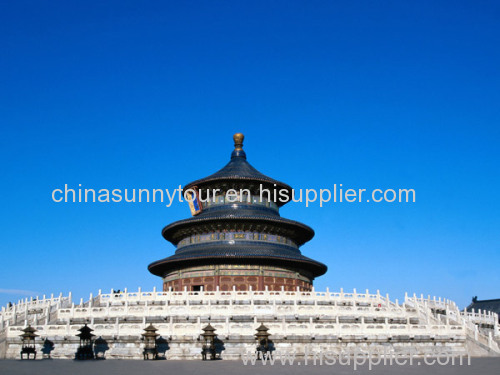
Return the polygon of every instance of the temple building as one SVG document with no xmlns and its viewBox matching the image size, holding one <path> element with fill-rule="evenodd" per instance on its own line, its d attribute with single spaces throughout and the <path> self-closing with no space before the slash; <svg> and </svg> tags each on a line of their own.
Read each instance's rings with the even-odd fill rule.
<svg viewBox="0 0 500 375">
<path fill-rule="evenodd" d="M 91 293 L 87 299 L 73 300 L 73 293 L 30 298 L 0 308 L 0 358 L 19 358 L 21 350 L 49 354 L 51 358 L 100 358 L 129 359 L 163 358 L 183 360 L 198 360 L 212 358 L 244 361 L 256 354 L 271 351 L 275 357 L 293 352 L 299 358 L 318 359 L 317 355 L 355 354 L 357 350 L 418 356 L 453 358 L 457 356 L 500 356 L 500 326 L 497 300 L 479 301 L 475 299 L 469 309 L 460 310 L 455 303 L 447 299 L 405 293 L 404 300 L 392 299 L 378 291 L 314 290 L 313 281 L 328 270 L 324 264 L 302 255 L 300 247 L 314 237 L 314 231 L 307 225 L 281 217 L 279 210 L 288 200 L 274 197 L 274 191 L 284 191 L 290 199 L 292 187 L 264 175 L 250 165 L 243 150 L 243 135 L 237 133 L 230 162 L 217 173 L 185 185 L 183 192 L 188 196 L 192 217 L 172 223 L 163 229 L 163 237 L 177 247 L 173 255 L 149 265 L 149 271 L 163 278 L 163 290 L 145 291 L 141 289 Z M 28 342 L 24 334 L 31 326 L 39 337 Z M 82 338 L 81 331 L 94 332 L 99 339 L 93 341 L 92 334 Z M 98 262 L 96 266 L 109 267 Z"/>
<path fill-rule="evenodd" d="M 327 269 L 325 265 L 301 254 L 300 246 L 313 239 L 314 230 L 302 223 L 280 217 L 279 209 L 292 197 L 292 188 L 257 171 L 247 160 L 243 145 L 244 136 L 238 132 L 234 137 L 234 148 L 229 163 L 216 173 L 187 184 L 183 190 L 192 192 L 191 210 L 194 217 L 174 222 L 162 230 L 162 236 L 176 247 L 175 255 L 150 263 L 148 271 L 163 278 L 163 290 L 182 291 L 248 290 L 291 291 L 311 291 L 314 278 L 324 274 Z M 279 191 L 286 192 L 287 199 L 277 199 Z"/>
<path fill-rule="evenodd" d="M 500 313 L 500 299 L 478 300 L 477 296 L 476 296 L 472 298 L 472 303 L 465 309 L 469 312 L 479 311 L 495 313 L 498 316 Z M 500 324 L 500 317 L 498 321 Z"/>
</svg>

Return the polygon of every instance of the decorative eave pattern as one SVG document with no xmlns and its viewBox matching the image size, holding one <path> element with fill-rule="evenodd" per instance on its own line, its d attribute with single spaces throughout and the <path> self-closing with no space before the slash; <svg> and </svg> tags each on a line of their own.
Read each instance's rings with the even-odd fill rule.
<svg viewBox="0 0 500 375">
<path fill-rule="evenodd" d="M 175 245 L 184 238 L 194 234 L 200 234 L 228 230 L 256 231 L 264 233 L 270 233 L 287 237 L 293 240 L 299 246 L 310 240 L 314 237 L 314 230 L 308 226 L 299 222 L 275 216 L 256 215 L 254 216 L 240 216 L 225 214 L 227 215 L 215 215 L 208 217 L 195 217 L 178 221 L 166 226 L 162 231 L 163 237 Z"/>
</svg>

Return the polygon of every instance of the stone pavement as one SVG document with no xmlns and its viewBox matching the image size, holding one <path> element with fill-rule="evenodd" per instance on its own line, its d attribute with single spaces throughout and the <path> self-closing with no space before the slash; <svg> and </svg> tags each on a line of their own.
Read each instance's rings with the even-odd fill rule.
<svg viewBox="0 0 500 375">
<path fill-rule="evenodd" d="M 381 375 L 400 374 L 404 375 L 421 374 L 429 375 L 433 374 L 444 375 L 448 374 L 458 375 L 467 374 L 496 375 L 500 373 L 500 358 L 471 358 L 471 365 L 461 365 L 447 366 L 417 364 L 401 366 L 378 365 L 369 370 L 368 366 L 362 366 L 355 371 L 352 365 L 314 366 L 310 364 L 308 366 L 275 364 L 274 366 L 258 364 L 245 366 L 241 361 L 230 361 L 226 360 L 214 361 L 149 361 L 115 360 L 93 361 L 79 362 L 71 360 L 42 360 L 38 361 L 0 360 L 0 375 L 22 375 L 27 374 L 46 375 L 129 375 L 192 374 L 215 375 L 235 374 L 242 375 L 258 375 L 271 374 L 278 375 L 309 374 L 313 375 L 332 374 L 366 374 Z"/>
</svg>

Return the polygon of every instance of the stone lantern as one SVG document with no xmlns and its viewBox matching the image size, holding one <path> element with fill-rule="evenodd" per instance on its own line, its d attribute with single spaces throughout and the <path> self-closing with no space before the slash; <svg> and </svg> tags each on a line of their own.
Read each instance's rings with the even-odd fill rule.
<svg viewBox="0 0 500 375">
<path fill-rule="evenodd" d="M 76 335 L 80 340 L 80 344 L 75 355 L 75 360 L 83 360 L 94 359 L 93 342 L 93 337 L 96 336 L 92 334 L 93 329 L 89 328 L 86 323 L 83 327 L 78 330 L 80 333 Z"/>
<path fill-rule="evenodd" d="M 257 332 L 255 335 L 258 344 L 257 345 L 257 351 L 260 358 L 260 354 L 265 355 L 269 350 L 270 352 L 269 338 L 270 334 L 268 332 L 269 329 L 264 325 L 262 323 L 257 329 L 256 328 Z"/>
<path fill-rule="evenodd" d="M 205 331 L 200 335 L 203 337 L 202 356 L 202 360 L 208 360 L 206 359 L 214 360 L 216 359 L 215 340 L 217 336 L 215 333 L 216 329 L 209 324 L 201 330 Z"/>
<path fill-rule="evenodd" d="M 156 343 L 156 338 L 160 335 L 156 333 L 157 329 L 151 324 L 143 330 L 146 332 L 142 334 L 145 344 L 143 352 L 144 360 L 154 360 L 158 359 L 158 351 Z"/>
<path fill-rule="evenodd" d="M 33 354 L 33 359 L 36 359 L 36 357 L 35 338 L 39 336 L 35 334 L 36 330 L 30 325 L 23 330 L 24 333 L 21 335 L 22 343 L 22 349 L 20 353 L 22 361 L 24 358 L 24 353 L 25 355 L 26 353 L 28 361 L 30 359 L 30 355 Z"/>
</svg>

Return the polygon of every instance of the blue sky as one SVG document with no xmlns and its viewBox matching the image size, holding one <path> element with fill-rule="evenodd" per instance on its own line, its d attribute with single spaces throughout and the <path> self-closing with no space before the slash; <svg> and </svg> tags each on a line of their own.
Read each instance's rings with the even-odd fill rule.
<svg viewBox="0 0 500 375">
<path fill-rule="evenodd" d="M 229 161 L 233 132 L 244 132 L 247 158 L 257 169 L 296 188 L 333 188 L 334 183 L 353 188 L 412 188 L 417 191 L 416 204 L 332 204 L 322 207 L 291 203 L 280 210 L 283 216 L 306 223 L 316 230 L 315 239 L 301 248 L 304 254 L 328 264 L 329 272 L 315 281 L 318 289 L 378 289 L 400 299 L 405 291 L 442 296 L 455 300 L 463 308 L 474 294 L 480 299 L 499 298 L 500 229 L 500 204 L 498 200 L 500 146 L 500 5 L 493 1 L 421 1 L 417 2 L 371 1 L 285 1 L 79 2 L 3 1 L 0 14 L 0 84 L 1 229 L 0 304 L 30 295 L 73 292 L 77 298 L 102 290 L 161 286 L 161 279 L 148 273 L 147 264 L 172 254 L 175 249 L 160 236 L 161 229 L 170 222 L 190 216 L 187 204 L 170 207 L 154 203 L 62 204 L 51 201 L 51 190 L 68 186 L 92 188 L 172 188 L 215 172 Z"/>
</svg>

